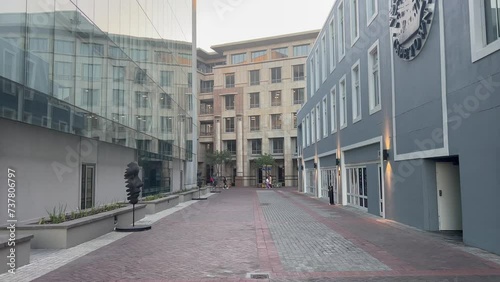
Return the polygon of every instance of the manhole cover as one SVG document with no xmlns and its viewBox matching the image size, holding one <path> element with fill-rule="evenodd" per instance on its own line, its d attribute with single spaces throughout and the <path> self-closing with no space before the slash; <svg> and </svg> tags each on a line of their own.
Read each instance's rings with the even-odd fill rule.
<svg viewBox="0 0 500 282">
<path fill-rule="evenodd" d="M 250 274 L 250 278 L 253 279 L 267 279 L 269 278 L 269 274 Z"/>
</svg>

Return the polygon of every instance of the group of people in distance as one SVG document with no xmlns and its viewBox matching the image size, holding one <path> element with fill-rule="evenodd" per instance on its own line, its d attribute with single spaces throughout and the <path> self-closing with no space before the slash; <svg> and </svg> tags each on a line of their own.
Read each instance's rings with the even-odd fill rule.
<svg viewBox="0 0 500 282">
<path fill-rule="evenodd" d="M 214 188 L 215 188 L 217 184 L 217 180 L 213 177 L 211 176 L 210 178 L 210 182 L 213 187 Z M 223 189 L 229 189 L 229 186 L 227 184 L 227 180 L 225 176 L 223 178 L 223 185 L 224 183 Z"/>
</svg>

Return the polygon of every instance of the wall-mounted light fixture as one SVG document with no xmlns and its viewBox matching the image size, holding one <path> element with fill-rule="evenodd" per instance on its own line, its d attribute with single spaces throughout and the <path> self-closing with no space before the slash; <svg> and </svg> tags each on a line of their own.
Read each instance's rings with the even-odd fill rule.
<svg viewBox="0 0 500 282">
<path fill-rule="evenodd" d="M 337 158 L 336 161 L 336 166 L 340 166 L 340 159 Z"/>
<path fill-rule="evenodd" d="M 387 149 L 385 149 L 382 151 L 382 155 L 383 161 L 387 161 L 389 158 L 389 153 Z"/>
<path fill-rule="evenodd" d="M 302 164 L 301 168 L 302 172 L 304 170 L 304 166 Z"/>
<path fill-rule="evenodd" d="M 317 163 L 314 163 L 314 169 L 317 169 Z"/>
</svg>

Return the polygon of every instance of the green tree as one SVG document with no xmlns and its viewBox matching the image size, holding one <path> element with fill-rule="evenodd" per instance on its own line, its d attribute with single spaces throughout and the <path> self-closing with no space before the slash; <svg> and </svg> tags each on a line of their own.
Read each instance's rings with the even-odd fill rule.
<svg viewBox="0 0 500 282">
<path fill-rule="evenodd" d="M 217 151 L 209 153 L 207 153 L 206 158 L 206 163 L 215 167 L 216 175 L 221 177 L 222 173 L 222 167 L 224 163 L 229 161 L 232 160 L 232 155 L 229 151 L 223 150 L 225 151 Z"/>
<path fill-rule="evenodd" d="M 255 163 L 258 168 L 267 168 L 271 167 L 275 164 L 275 160 L 271 154 L 266 153 L 262 155 L 260 155 L 256 160 L 255 158 Z M 269 173 L 266 169 L 266 174 L 270 174 Z"/>
</svg>

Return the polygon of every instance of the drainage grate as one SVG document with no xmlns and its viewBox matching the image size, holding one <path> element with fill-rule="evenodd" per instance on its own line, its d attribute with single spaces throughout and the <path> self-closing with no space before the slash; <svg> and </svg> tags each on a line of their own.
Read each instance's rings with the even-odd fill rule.
<svg viewBox="0 0 500 282">
<path fill-rule="evenodd" d="M 250 274 L 250 278 L 253 279 L 269 279 L 269 274 Z"/>
</svg>

